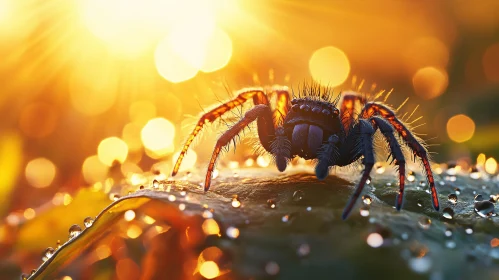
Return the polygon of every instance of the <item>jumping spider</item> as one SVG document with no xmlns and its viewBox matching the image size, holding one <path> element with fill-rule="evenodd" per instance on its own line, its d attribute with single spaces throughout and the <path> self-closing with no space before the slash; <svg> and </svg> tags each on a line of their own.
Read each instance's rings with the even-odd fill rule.
<svg viewBox="0 0 499 280">
<path fill-rule="evenodd" d="M 353 195 L 343 211 L 342 218 L 347 218 L 361 193 L 375 162 L 373 143 L 373 135 L 378 128 L 382 134 L 390 149 L 390 155 L 398 168 L 399 178 L 399 190 L 395 204 L 398 211 L 402 205 L 405 181 L 406 161 L 400 145 L 395 136 L 396 131 L 414 155 L 421 159 L 430 189 L 433 206 L 438 212 L 439 203 L 433 175 L 426 149 L 406 126 L 397 117 L 390 107 L 380 102 L 368 102 L 363 95 L 351 92 L 344 94 L 341 99 L 339 94 L 333 101 L 331 89 L 313 85 L 304 87 L 299 97 L 291 98 L 287 87 L 274 87 L 269 89 L 257 88 L 241 89 L 236 97 L 206 113 L 201 117 L 184 145 L 173 169 L 172 176 L 176 175 L 189 146 L 205 124 L 213 122 L 229 111 L 252 99 L 255 106 L 247 111 L 239 121 L 220 136 L 213 151 L 205 179 L 204 190 L 208 191 L 216 161 L 222 149 L 232 141 L 243 129 L 256 120 L 259 139 L 261 146 L 275 158 L 275 162 L 279 171 L 284 171 L 291 159 L 297 156 L 307 159 L 317 159 L 315 170 L 316 176 L 320 181 L 328 176 L 330 166 L 345 166 L 355 162 L 362 157 L 362 162 L 365 168 Z M 356 102 L 362 106 L 360 113 L 354 111 Z M 276 96 L 276 104 L 271 107 L 269 100 Z"/>
</svg>

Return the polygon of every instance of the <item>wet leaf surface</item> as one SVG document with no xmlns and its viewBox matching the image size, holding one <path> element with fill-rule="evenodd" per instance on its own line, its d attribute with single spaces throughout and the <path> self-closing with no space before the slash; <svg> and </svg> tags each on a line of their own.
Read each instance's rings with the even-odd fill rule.
<svg viewBox="0 0 499 280">
<path fill-rule="evenodd" d="M 486 199 L 499 193 L 497 180 L 473 180 L 466 174 L 451 176 L 445 173 L 437 177 L 441 211 L 437 212 L 432 208 L 429 194 L 420 174 L 416 174 L 415 180 L 407 184 L 403 210 L 398 212 L 393 208 L 398 187 L 394 173 L 391 169 L 381 174 L 372 174 L 373 180 L 362 192 L 372 198 L 371 205 L 364 205 L 360 198 L 350 218 L 345 221 L 341 220 L 341 213 L 353 190 L 358 171 L 340 172 L 319 182 L 312 173 L 300 170 L 282 174 L 264 169 L 244 169 L 235 176 L 231 171 L 222 172 L 215 180 L 211 191 L 204 195 L 201 188 L 202 174 L 185 177 L 189 182 L 162 182 L 158 188 L 141 190 L 117 200 L 101 212 L 92 226 L 64 245 L 46 262 L 39 268 L 35 275 L 41 277 L 54 277 L 61 268 L 102 237 L 122 216 L 127 209 L 136 209 L 156 219 L 168 223 L 174 230 L 154 237 L 155 250 L 150 251 L 143 261 L 143 272 L 147 279 L 169 275 L 174 279 L 197 278 L 195 259 L 203 248 L 215 246 L 224 251 L 224 259 L 219 261 L 220 268 L 231 272 L 218 277 L 222 279 L 238 278 L 321 279 L 336 277 L 344 279 L 354 278 L 417 279 L 493 279 L 499 276 L 499 247 L 494 247 L 492 240 L 499 237 L 497 217 L 484 218 L 476 213 L 474 198 L 479 192 Z M 220 235 L 205 236 L 201 229 L 203 222 L 212 215 L 218 223 Z M 180 265 L 180 259 L 195 272 L 188 274 L 173 268 Z M 444 207 L 452 209 L 453 215 L 442 216 Z M 457 194 L 457 204 L 448 199 L 449 194 Z M 169 267 L 157 260 L 163 258 L 168 261 Z M 235 194 L 240 205 L 232 203 Z M 191 235 L 186 233 L 187 228 L 192 228 Z M 364 217 L 358 209 L 362 206 Z M 172 254 L 180 257 L 172 260 Z"/>
</svg>

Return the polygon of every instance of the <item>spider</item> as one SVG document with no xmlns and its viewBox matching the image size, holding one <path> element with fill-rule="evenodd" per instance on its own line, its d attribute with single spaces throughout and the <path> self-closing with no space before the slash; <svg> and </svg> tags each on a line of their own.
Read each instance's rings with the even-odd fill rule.
<svg viewBox="0 0 499 280">
<path fill-rule="evenodd" d="M 354 92 L 340 94 L 333 99 L 331 89 L 314 85 L 304 86 L 298 97 L 291 98 L 287 87 L 257 88 L 241 89 L 234 98 L 202 115 L 194 129 L 187 139 L 173 169 L 172 176 L 176 175 L 189 146 L 206 123 L 212 123 L 226 113 L 251 99 L 254 105 L 241 119 L 221 135 L 216 143 L 205 177 L 204 190 L 209 190 L 215 164 L 220 153 L 243 129 L 256 120 L 259 140 L 262 147 L 273 156 L 278 170 L 283 172 L 292 158 L 299 157 L 316 160 L 315 173 L 319 181 L 326 178 L 331 166 L 346 166 L 361 159 L 364 166 L 360 180 L 353 194 L 343 211 L 342 218 L 347 218 L 364 187 L 375 162 L 374 156 L 373 135 L 378 128 L 389 146 L 392 162 L 398 167 L 399 189 L 395 204 L 397 210 L 401 209 L 404 194 L 406 162 L 401 146 L 395 136 L 397 132 L 414 155 L 420 158 L 430 189 L 434 210 L 439 211 L 439 202 L 432 171 L 426 149 L 407 127 L 397 117 L 392 109 L 381 102 L 367 102 L 365 96 Z M 362 109 L 358 114 L 354 111 L 355 105 L 360 103 Z M 276 104 L 272 107 L 269 100 L 276 97 Z"/>
</svg>

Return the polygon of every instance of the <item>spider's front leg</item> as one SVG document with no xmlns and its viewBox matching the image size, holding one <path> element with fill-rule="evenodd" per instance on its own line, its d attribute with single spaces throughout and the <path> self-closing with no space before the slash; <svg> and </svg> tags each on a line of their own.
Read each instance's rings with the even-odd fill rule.
<svg viewBox="0 0 499 280">
<path fill-rule="evenodd" d="M 363 189 L 373 167 L 374 163 L 373 141 L 372 139 L 374 132 L 372 125 L 367 121 L 363 119 L 359 119 L 360 133 L 360 141 L 362 149 L 362 153 L 364 157 L 363 162 L 365 168 L 359 183 L 355 191 L 343 212 L 342 217 L 344 220 L 348 217 Z"/>
<path fill-rule="evenodd" d="M 215 165 L 217 159 L 223 147 L 230 143 L 235 136 L 252 122 L 257 119 L 262 119 L 267 121 L 267 122 L 272 120 L 272 113 L 268 105 L 261 104 L 257 105 L 245 113 L 244 117 L 234 125 L 222 135 L 220 137 L 217 142 L 210 160 L 205 180 L 204 190 L 206 191 L 210 188 L 212 175 Z"/>
<path fill-rule="evenodd" d="M 318 163 L 315 168 L 316 177 L 320 180 L 322 180 L 326 178 L 329 172 L 329 167 L 335 165 L 339 156 L 339 150 L 336 144 L 339 142 L 339 138 L 336 134 L 329 137 L 328 142 L 322 145 L 317 154 Z"/>
<path fill-rule="evenodd" d="M 414 136 L 408 128 L 396 117 L 394 112 L 386 105 L 374 102 L 370 102 L 365 106 L 360 115 L 363 118 L 368 118 L 375 115 L 380 115 L 390 123 L 397 131 L 401 136 L 406 144 L 410 147 L 414 154 L 420 158 L 423 164 L 427 179 L 430 188 L 434 210 L 439 210 L 439 205 L 438 194 L 435 186 L 435 182 L 426 149 L 421 144 Z"/>
<path fill-rule="evenodd" d="M 265 93 L 262 89 L 257 89 L 251 88 L 241 90 L 237 96 L 225 103 L 220 105 L 206 113 L 199 119 L 195 127 L 187 139 L 176 162 L 172 172 L 172 176 L 176 175 L 180 167 L 182 161 L 190 145 L 206 123 L 212 123 L 223 115 L 236 107 L 241 105 L 251 98 L 255 105 L 262 104 L 269 105 L 268 99 Z M 269 135 L 272 135 L 274 129 L 271 115 L 267 120 L 258 118 L 258 131 L 262 144 L 267 151 L 271 147 L 269 147 L 271 139 Z"/>
<path fill-rule="evenodd" d="M 400 210 L 403 200 L 405 181 L 405 158 L 402 151 L 400 145 L 396 139 L 394 135 L 394 130 L 392 126 L 385 120 L 381 118 L 377 117 L 373 117 L 369 119 L 375 128 L 379 128 L 382 133 L 387 141 L 391 152 L 390 154 L 398 167 L 399 177 L 399 193 L 396 199 L 396 209 Z"/>
</svg>

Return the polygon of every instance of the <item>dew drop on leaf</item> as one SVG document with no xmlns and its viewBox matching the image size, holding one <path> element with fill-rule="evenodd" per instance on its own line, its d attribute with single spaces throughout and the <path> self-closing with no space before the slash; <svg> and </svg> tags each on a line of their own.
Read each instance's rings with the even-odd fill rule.
<svg viewBox="0 0 499 280">
<path fill-rule="evenodd" d="M 226 233 L 229 238 L 234 239 L 238 237 L 240 233 L 239 229 L 235 227 L 231 227 L 233 226 L 227 228 Z"/>
<path fill-rule="evenodd" d="M 80 226 L 76 224 L 72 225 L 69 229 L 69 239 L 71 239 L 77 236 L 81 233 L 82 230 Z"/>
<path fill-rule="evenodd" d="M 456 204 L 458 200 L 458 198 L 456 194 L 452 193 L 453 194 L 449 194 L 448 197 L 448 201 L 453 204 Z"/>
<path fill-rule="evenodd" d="M 483 201 L 480 201 L 475 203 L 474 206 L 475 212 L 480 216 L 486 218 L 494 216 L 496 216 L 494 205 L 493 203 L 487 200 Z"/>
<path fill-rule="evenodd" d="M 153 180 L 153 184 L 152 182 L 153 188 L 158 188 L 159 186 L 159 182 L 157 180 Z"/>
<path fill-rule="evenodd" d="M 293 201 L 297 202 L 303 200 L 304 194 L 304 192 L 300 190 L 298 190 L 294 192 L 292 196 L 293 200 Z"/>
<path fill-rule="evenodd" d="M 367 206 L 363 206 L 361 207 L 360 208 L 360 215 L 364 217 L 366 217 L 370 215 L 370 211 L 368 207 Z"/>
<path fill-rule="evenodd" d="M 418 223 L 421 228 L 426 230 L 430 227 L 432 222 L 431 221 L 428 217 L 423 216 L 418 219 Z"/>
<path fill-rule="evenodd" d="M 241 201 L 239 199 L 238 195 L 234 195 L 232 199 L 231 204 L 233 208 L 240 208 L 241 206 Z"/>
<path fill-rule="evenodd" d="M 297 250 L 297 253 L 299 257 L 304 257 L 308 255 L 309 255 L 310 251 L 310 246 L 308 244 L 304 243 L 299 246 Z"/>
<path fill-rule="evenodd" d="M 363 195 L 362 198 L 363 203 L 366 205 L 370 205 L 372 202 L 372 198 L 368 195 Z"/>
<path fill-rule="evenodd" d="M 452 209 L 448 207 L 447 207 L 443 209 L 443 214 L 442 214 L 444 218 L 449 219 L 453 219 L 454 215 L 454 213 L 453 209 Z"/>
<path fill-rule="evenodd" d="M 94 221 L 94 219 L 90 217 L 86 217 L 84 220 L 84 224 L 86 228 L 88 228 L 92 226 Z"/>
<path fill-rule="evenodd" d="M 43 254 L 42 259 L 44 262 L 51 258 L 53 255 L 55 251 L 52 247 L 48 247 L 47 250 L 46 248 Z"/>
<path fill-rule="evenodd" d="M 275 209 L 276 207 L 276 202 L 272 199 L 268 199 L 267 202 L 267 206 L 272 209 Z"/>
</svg>

